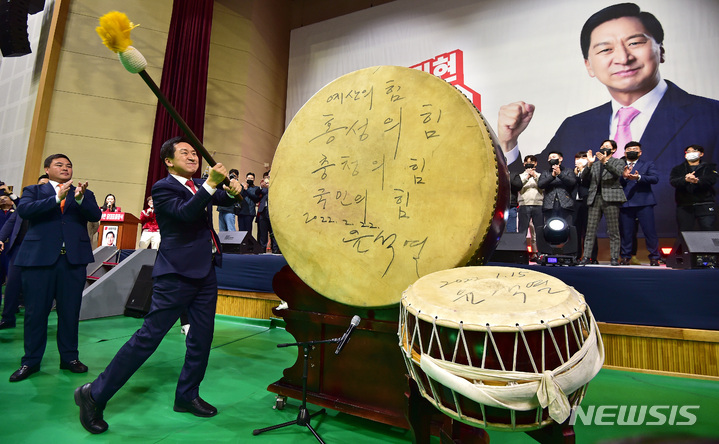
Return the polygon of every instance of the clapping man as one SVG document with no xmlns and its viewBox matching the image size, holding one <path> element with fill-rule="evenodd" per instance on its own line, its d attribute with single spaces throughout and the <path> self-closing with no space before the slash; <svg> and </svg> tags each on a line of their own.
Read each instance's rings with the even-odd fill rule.
<svg viewBox="0 0 719 444">
<path fill-rule="evenodd" d="M 57 344 L 60 355 L 60 368 L 75 373 L 87 372 L 88 368 L 79 360 L 78 345 L 78 323 L 83 290 L 85 285 L 87 264 L 94 260 L 87 229 L 88 222 L 100 221 L 101 211 L 87 182 L 73 185 L 73 165 L 65 154 L 55 154 L 45 158 L 44 167 L 50 182 L 40 185 L 31 185 L 24 188 L 17 210 L 19 217 L 28 221 L 28 229 L 13 263 L 21 268 L 22 292 L 25 299 L 24 343 L 25 353 L 21 361 L 21 367 L 10 376 L 10 382 L 22 381 L 39 370 L 47 340 L 48 317 L 55 299 L 58 319 L 57 332 Z"/>
<path fill-rule="evenodd" d="M 626 162 L 620 182 L 623 188 L 627 200 L 620 209 L 621 247 L 621 265 L 630 265 L 634 235 L 637 221 L 643 232 L 651 266 L 658 266 L 660 257 L 658 245 L 658 238 L 655 224 L 654 209 L 656 202 L 651 186 L 659 182 L 659 176 L 653 161 L 641 159 L 642 153 L 641 144 L 635 141 L 631 141 L 625 145 L 625 158 Z"/>
</svg>

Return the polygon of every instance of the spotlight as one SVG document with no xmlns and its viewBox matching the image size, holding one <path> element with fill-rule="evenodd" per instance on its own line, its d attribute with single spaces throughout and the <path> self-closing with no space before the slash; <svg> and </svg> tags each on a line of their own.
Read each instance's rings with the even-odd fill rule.
<svg viewBox="0 0 719 444">
<path fill-rule="evenodd" d="M 546 221 L 543 227 L 535 227 L 537 232 L 537 247 L 539 255 L 537 263 L 541 265 L 564 265 L 571 266 L 577 264 L 576 256 L 577 254 L 577 242 L 576 227 L 570 226 L 567 221 L 560 217 L 552 217 Z"/>
</svg>

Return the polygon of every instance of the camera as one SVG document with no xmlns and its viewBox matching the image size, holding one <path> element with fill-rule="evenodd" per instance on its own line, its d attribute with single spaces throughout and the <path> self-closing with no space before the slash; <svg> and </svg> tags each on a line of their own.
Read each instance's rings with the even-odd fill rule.
<svg viewBox="0 0 719 444">
<path fill-rule="evenodd" d="M 549 163 L 551 167 L 552 166 L 559 165 L 559 159 L 549 159 Z"/>
<path fill-rule="evenodd" d="M 231 180 L 235 180 L 237 179 L 237 175 L 233 173 L 229 175 L 229 179 Z"/>
</svg>

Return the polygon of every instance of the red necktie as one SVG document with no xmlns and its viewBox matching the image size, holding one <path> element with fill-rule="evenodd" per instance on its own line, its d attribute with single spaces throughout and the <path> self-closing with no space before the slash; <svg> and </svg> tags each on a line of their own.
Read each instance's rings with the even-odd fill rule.
<svg viewBox="0 0 719 444">
<path fill-rule="evenodd" d="M 192 190 L 193 194 L 196 194 L 197 190 L 193 181 L 189 179 L 186 181 L 186 185 Z M 219 253 L 220 251 L 219 246 L 214 234 L 211 229 L 211 238 L 215 248 L 216 252 Z"/>
</svg>

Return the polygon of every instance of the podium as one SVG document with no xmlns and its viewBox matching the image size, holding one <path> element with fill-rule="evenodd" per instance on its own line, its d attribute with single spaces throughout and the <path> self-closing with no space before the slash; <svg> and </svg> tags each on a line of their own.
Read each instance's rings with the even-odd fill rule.
<svg viewBox="0 0 719 444">
<path fill-rule="evenodd" d="M 98 240 L 98 246 L 108 245 L 104 242 L 106 232 L 111 231 L 115 233 L 115 246 L 119 249 L 135 249 L 137 238 L 137 225 L 141 223 L 138 218 L 130 213 L 118 212 L 103 212 L 101 217 Z"/>
</svg>

